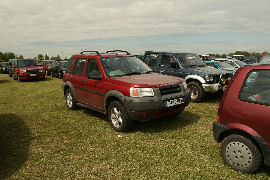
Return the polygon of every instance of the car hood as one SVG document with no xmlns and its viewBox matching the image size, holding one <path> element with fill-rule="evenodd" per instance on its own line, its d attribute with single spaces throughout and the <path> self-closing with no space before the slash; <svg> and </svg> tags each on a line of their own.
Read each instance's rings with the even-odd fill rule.
<svg viewBox="0 0 270 180">
<path fill-rule="evenodd" d="M 212 67 L 206 66 L 204 67 L 187 67 L 188 71 L 192 74 L 205 75 L 216 75 L 225 74 L 229 72 L 227 71 L 226 71 L 219 69 L 214 68 Z"/>
<path fill-rule="evenodd" d="M 43 67 L 35 66 L 30 66 L 26 67 L 19 67 L 19 69 L 26 70 L 36 70 L 43 69 Z"/>
<path fill-rule="evenodd" d="M 133 75 L 129 76 L 113 77 L 111 79 L 113 83 L 118 84 L 125 84 L 130 86 L 139 87 L 159 87 L 171 85 L 180 84 L 184 82 L 184 79 L 177 77 L 167 75 L 156 73 L 153 73 L 149 74 Z"/>
</svg>

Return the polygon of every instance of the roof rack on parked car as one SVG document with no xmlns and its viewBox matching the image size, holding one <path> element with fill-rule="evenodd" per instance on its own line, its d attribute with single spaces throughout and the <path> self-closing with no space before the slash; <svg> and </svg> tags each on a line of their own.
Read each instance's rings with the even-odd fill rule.
<svg viewBox="0 0 270 180">
<path fill-rule="evenodd" d="M 126 55 L 130 55 L 131 54 L 127 51 L 119 50 L 113 50 L 105 52 L 108 53 L 116 53 L 117 56 L 117 52 L 121 52 L 122 54 L 122 52 L 128 54 Z"/>
<path fill-rule="evenodd" d="M 79 54 L 90 53 L 95 53 L 99 56 L 100 56 L 102 55 L 98 52 L 100 51 L 83 51 Z"/>
</svg>

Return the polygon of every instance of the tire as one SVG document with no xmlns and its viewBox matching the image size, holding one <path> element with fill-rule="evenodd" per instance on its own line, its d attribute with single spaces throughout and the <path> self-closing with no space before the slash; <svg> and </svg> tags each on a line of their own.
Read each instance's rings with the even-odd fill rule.
<svg viewBox="0 0 270 180">
<path fill-rule="evenodd" d="M 129 130 L 131 127 L 133 123 L 133 122 L 127 113 L 126 109 L 124 108 L 123 104 L 118 101 L 114 101 L 109 104 L 107 116 L 110 123 L 113 129 L 119 132 L 123 132 Z"/>
<path fill-rule="evenodd" d="M 199 82 L 191 81 L 193 82 L 189 82 L 187 85 L 187 87 L 190 91 L 191 95 L 191 102 L 199 102 L 203 101 L 203 100 L 205 96 L 205 92 L 202 86 Z"/>
<path fill-rule="evenodd" d="M 72 89 L 67 89 L 65 93 L 66 104 L 69 109 L 76 109 L 77 107 L 75 99 L 73 94 L 71 90 Z"/>
<path fill-rule="evenodd" d="M 18 74 L 17 81 L 20 82 L 22 81 L 19 75 Z"/>
<path fill-rule="evenodd" d="M 58 76 L 59 77 L 57 78 L 62 79 L 62 75 L 59 71 Z"/>
<path fill-rule="evenodd" d="M 244 173 L 251 173 L 255 171 L 259 168 L 262 163 L 262 156 L 260 151 L 254 143 L 249 139 L 243 136 L 234 134 L 227 137 L 222 141 L 221 146 L 221 155 L 224 163 L 233 169 Z"/>
</svg>

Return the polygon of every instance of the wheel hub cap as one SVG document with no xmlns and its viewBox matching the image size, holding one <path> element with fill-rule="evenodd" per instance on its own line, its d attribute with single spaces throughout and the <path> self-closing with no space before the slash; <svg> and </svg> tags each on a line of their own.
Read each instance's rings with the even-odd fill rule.
<svg viewBox="0 0 270 180">
<path fill-rule="evenodd" d="M 66 97 L 66 101 L 68 106 L 71 107 L 72 105 L 72 97 L 71 93 L 68 93 Z"/>
<path fill-rule="evenodd" d="M 120 111 L 115 107 L 116 108 L 112 108 L 111 111 L 111 120 L 114 126 L 118 128 L 122 125 L 122 116 L 121 111 Z"/>
<path fill-rule="evenodd" d="M 245 168 L 249 167 L 252 162 L 252 155 L 250 149 L 244 144 L 240 142 L 232 142 L 228 144 L 226 148 L 226 156 L 231 164 L 235 166 L 236 166 L 240 167 Z"/>
</svg>

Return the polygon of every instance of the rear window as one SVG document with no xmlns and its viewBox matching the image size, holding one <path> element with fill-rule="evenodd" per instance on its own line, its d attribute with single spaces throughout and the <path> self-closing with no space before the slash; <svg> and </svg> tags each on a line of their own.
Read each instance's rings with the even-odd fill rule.
<svg viewBox="0 0 270 180">
<path fill-rule="evenodd" d="M 241 90 L 239 94 L 239 99 L 243 101 L 252 103 L 265 105 L 269 106 L 270 104 L 270 70 L 254 70 L 250 72 L 249 72 L 243 85 Z"/>
</svg>

